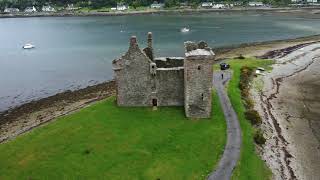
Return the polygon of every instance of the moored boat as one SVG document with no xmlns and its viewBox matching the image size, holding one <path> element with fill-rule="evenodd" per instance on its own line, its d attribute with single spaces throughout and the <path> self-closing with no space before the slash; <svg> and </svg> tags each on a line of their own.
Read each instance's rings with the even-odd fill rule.
<svg viewBox="0 0 320 180">
<path fill-rule="evenodd" d="M 30 49 L 35 48 L 35 46 L 31 44 L 25 44 L 23 47 L 23 49 Z"/>
<path fill-rule="evenodd" d="M 180 30 L 180 31 L 184 33 L 191 31 L 189 30 L 191 29 L 185 27 Z"/>
</svg>

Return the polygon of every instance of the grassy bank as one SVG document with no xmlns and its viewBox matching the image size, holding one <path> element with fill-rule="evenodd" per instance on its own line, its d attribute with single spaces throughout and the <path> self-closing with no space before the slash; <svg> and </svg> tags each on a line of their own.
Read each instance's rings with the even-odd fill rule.
<svg viewBox="0 0 320 180">
<path fill-rule="evenodd" d="M 185 118 L 183 107 L 162 107 L 155 111 L 150 108 L 120 108 L 115 105 L 113 97 L 102 101 L 71 115 L 59 118 L 59 120 L 20 136 L 14 140 L 0 145 L 0 179 L 120 179 L 204 179 L 217 163 L 222 154 L 226 139 L 226 126 L 222 111 L 216 95 L 213 96 L 213 119 L 201 120 L 189 120 Z"/>
<path fill-rule="evenodd" d="M 230 64 L 233 71 L 233 77 L 229 83 L 227 91 L 231 102 L 234 108 L 238 115 L 242 132 L 242 144 L 241 155 L 240 160 L 233 174 L 233 179 L 250 180 L 270 179 L 271 175 L 271 171 L 267 168 L 265 164 L 260 158 L 255 151 L 255 146 L 253 138 L 254 129 L 250 123 L 245 117 L 245 110 L 244 103 L 241 99 L 241 92 L 239 88 L 240 77 L 240 73 L 241 67 L 245 66 L 253 68 L 260 67 L 268 68 L 274 61 L 268 60 L 262 60 L 251 58 L 247 58 L 242 60 L 229 60 L 228 63 Z"/>
</svg>

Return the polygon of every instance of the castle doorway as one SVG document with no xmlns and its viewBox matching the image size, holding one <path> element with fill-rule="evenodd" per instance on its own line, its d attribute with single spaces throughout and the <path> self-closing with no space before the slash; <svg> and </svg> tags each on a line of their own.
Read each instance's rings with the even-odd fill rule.
<svg viewBox="0 0 320 180">
<path fill-rule="evenodd" d="M 158 106 L 157 99 L 152 99 L 152 104 L 154 107 Z"/>
</svg>

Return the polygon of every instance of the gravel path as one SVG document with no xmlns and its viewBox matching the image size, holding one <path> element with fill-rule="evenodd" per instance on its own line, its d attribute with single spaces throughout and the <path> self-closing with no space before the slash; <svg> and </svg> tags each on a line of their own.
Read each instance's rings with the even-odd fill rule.
<svg viewBox="0 0 320 180">
<path fill-rule="evenodd" d="M 213 73 L 213 83 L 220 100 L 223 110 L 224 114 L 227 124 L 227 143 L 222 157 L 218 165 L 212 173 L 208 176 L 208 180 L 228 180 L 231 178 L 233 170 L 237 163 L 240 155 L 241 139 L 241 131 L 238 119 L 236 113 L 232 107 L 231 103 L 228 97 L 224 86 L 226 82 L 230 80 L 231 76 L 231 72 L 225 71 L 223 80 L 221 77 L 221 72 Z"/>
</svg>

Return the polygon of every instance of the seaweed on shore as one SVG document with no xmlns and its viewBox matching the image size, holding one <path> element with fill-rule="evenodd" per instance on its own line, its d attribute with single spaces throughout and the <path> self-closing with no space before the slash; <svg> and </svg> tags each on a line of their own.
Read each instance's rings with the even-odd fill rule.
<svg viewBox="0 0 320 180">
<path fill-rule="evenodd" d="M 94 99 L 99 100 L 105 98 L 114 94 L 115 90 L 115 81 L 110 81 L 91 86 L 86 87 L 86 88 L 73 91 L 69 90 L 49 97 L 33 101 L 11 109 L 5 111 L 0 113 L 0 128 L 4 123 L 9 123 L 16 120 L 20 117 L 22 117 L 37 111 L 53 106 L 53 104 L 60 102 L 71 103 L 86 99 Z"/>
</svg>

